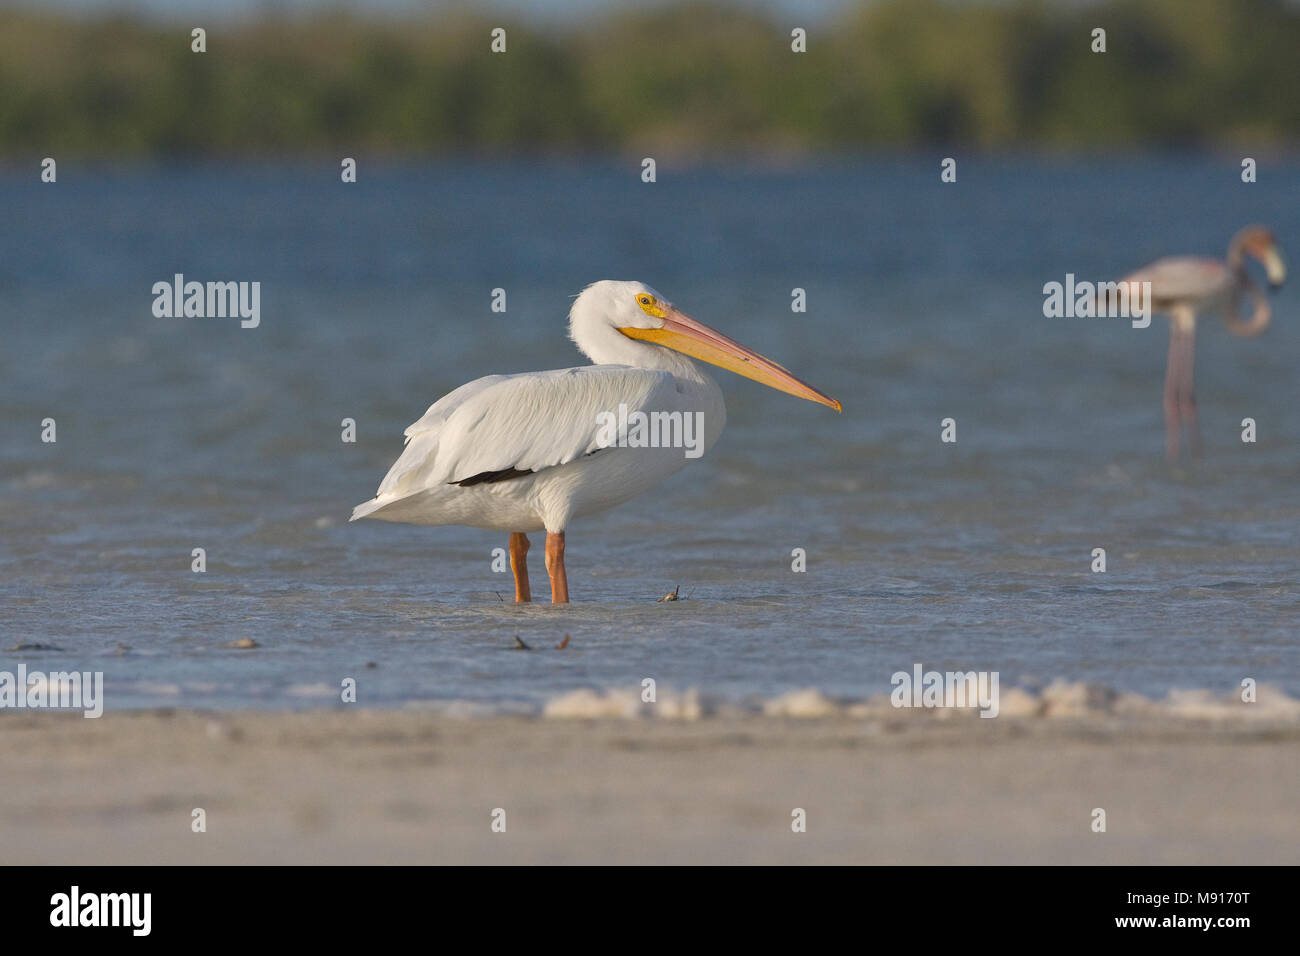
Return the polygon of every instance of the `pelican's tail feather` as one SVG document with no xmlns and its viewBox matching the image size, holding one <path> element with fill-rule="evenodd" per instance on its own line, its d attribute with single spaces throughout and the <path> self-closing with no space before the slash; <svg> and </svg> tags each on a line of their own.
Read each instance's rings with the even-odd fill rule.
<svg viewBox="0 0 1300 956">
<path fill-rule="evenodd" d="M 390 502 L 386 502 L 377 497 L 354 507 L 349 521 L 354 521 L 368 516 L 375 512 Z"/>
</svg>

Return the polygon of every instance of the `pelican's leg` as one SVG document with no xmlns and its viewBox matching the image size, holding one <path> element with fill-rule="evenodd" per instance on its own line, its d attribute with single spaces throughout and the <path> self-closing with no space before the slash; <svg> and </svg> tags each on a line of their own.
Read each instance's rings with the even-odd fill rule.
<svg viewBox="0 0 1300 956">
<path fill-rule="evenodd" d="M 516 603 L 527 603 L 531 601 L 530 587 L 527 569 L 526 556 L 530 546 L 526 533 L 511 533 L 509 540 L 509 549 L 511 569 L 514 575 L 516 591 Z"/>
<path fill-rule="evenodd" d="M 546 567 L 551 580 L 552 602 L 556 604 L 569 602 L 566 572 L 564 562 L 565 540 L 565 532 L 547 532 L 545 557 Z"/>
</svg>

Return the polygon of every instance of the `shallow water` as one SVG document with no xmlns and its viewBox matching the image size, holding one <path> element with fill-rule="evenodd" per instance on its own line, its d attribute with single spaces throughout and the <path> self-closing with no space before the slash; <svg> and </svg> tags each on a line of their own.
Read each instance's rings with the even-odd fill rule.
<svg viewBox="0 0 1300 956">
<path fill-rule="evenodd" d="M 357 677 L 361 703 L 388 706 L 455 699 L 523 709 L 577 687 L 698 687 L 725 698 L 766 697 L 806 685 L 849 697 L 887 692 L 896 669 L 997 669 L 1004 684 L 1068 677 L 1158 696 L 1173 687 L 1233 688 L 1246 676 L 1300 693 L 1300 573 L 1295 362 L 1300 342 L 1294 286 L 1274 298 L 1275 324 L 1258 340 L 1234 340 L 1217 321 L 1202 322 L 1197 371 L 1205 456 L 1195 464 L 1165 465 L 1160 389 L 1168 333 L 1161 317 L 1143 331 L 1120 319 L 1044 319 L 1043 282 L 1113 277 L 1166 253 L 1221 254 L 1233 230 L 1253 219 L 1270 223 L 1294 260 L 1300 247 L 1300 165 L 1262 166 L 1259 184 L 1241 185 L 1233 158 L 963 159 L 957 184 L 940 185 L 937 158 L 924 155 L 794 169 L 660 169 L 659 183 L 641 184 L 636 164 L 363 165 L 358 185 L 340 185 L 335 165 L 112 168 L 62 166 L 52 187 L 24 168 L 1 174 L 0 293 L 5 318 L 0 368 L 0 647 L 47 646 L 0 653 L 0 670 L 104 670 L 109 706 L 299 707 L 335 705 L 342 678 Z M 511 576 L 491 572 L 494 532 L 346 521 L 402 449 L 401 431 L 448 389 L 484 374 L 580 364 L 563 331 L 569 296 L 598 277 L 645 279 L 695 316 L 765 353 L 844 402 L 842 416 L 720 372 L 730 421 L 719 446 L 648 496 L 570 527 L 568 546 L 572 607 L 510 606 Z M 261 281 L 261 327 L 242 330 L 235 319 L 154 319 L 150 287 L 179 271 L 189 279 Z M 808 313 L 790 312 L 791 288 L 807 289 Z M 507 289 L 508 312 L 488 311 L 492 288 Z M 958 442 L 941 443 L 939 421 L 957 419 Z M 1245 416 L 1258 421 L 1258 443 L 1239 441 Z M 39 441 L 44 417 L 57 419 L 57 444 Z M 342 418 L 357 420 L 357 443 L 339 441 Z M 207 573 L 190 572 L 194 547 L 207 549 Z M 791 572 L 791 549 L 807 550 L 807 573 Z M 534 593 L 547 590 L 535 538 Z M 1089 570 L 1096 547 L 1107 549 L 1106 573 Z M 245 636 L 261 645 L 248 651 L 223 646 Z M 655 603 L 680 583 L 684 601 Z M 538 650 L 512 651 L 516 634 Z"/>
</svg>

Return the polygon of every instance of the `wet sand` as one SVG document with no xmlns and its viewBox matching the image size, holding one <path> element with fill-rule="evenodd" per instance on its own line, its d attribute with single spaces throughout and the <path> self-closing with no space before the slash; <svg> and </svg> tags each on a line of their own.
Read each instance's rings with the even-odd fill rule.
<svg viewBox="0 0 1300 956">
<path fill-rule="evenodd" d="M 59 713 L 0 712 L 0 858 L 7 863 L 111 864 L 274 863 L 1169 863 L 1296 863 L 1300 858 L 1300 729 L 1293 720 L 1243 722 L 1101 715 L 942 720 L 917 712 L 854 717 L 720 716 L 697 720 L 505 717 L 465 719 L 419 711 L 350 710 L 301 713 L 110 712 L 97 721 Z M 192 810 L 206 810 L 206 833 L 191 832 Z M 791 832 L 793 809 L 806 810 L 807 832 Z M 1107 832 L 1092 832 L 1092 810 L 1105 808 Z M 492 832 L 494 809 L 505 810 L 505 833 Z"/>
</svg>

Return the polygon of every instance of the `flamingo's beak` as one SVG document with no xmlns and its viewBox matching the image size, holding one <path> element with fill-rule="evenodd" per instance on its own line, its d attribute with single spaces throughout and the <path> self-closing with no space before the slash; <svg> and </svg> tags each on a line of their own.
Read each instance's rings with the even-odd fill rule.
<svg viewBox="0 0 1300 956">
<path fill-rule="evenodd" d="M 666 347 L 741 375 L 783 392 L 828 406 L 838 411 L 842 410 L 841 403 L 795 377 L 781 366 L 688 316 L 666 303 L 661 303 L 663 327 L 647 329 L 628 327 L 618 329 L 626 336 Z"/>
<path fill-rule="evenodd" d="M 1261 261 L 1265 268 L 1269 283 L 1273 290 L 1279 289 L 1282 285 L 1286 276 L 1285 264 L 1278 249 L 1275 245 L 1270 245 L 1260 257 Z"/>
</svg>

